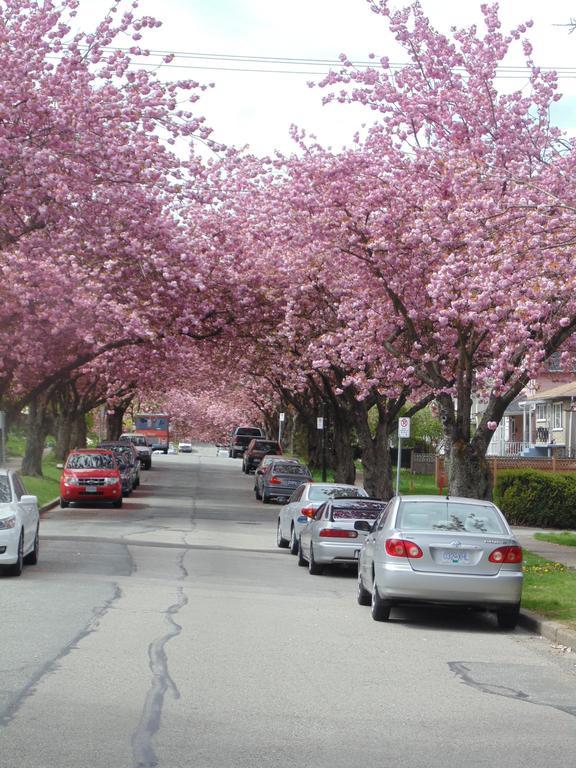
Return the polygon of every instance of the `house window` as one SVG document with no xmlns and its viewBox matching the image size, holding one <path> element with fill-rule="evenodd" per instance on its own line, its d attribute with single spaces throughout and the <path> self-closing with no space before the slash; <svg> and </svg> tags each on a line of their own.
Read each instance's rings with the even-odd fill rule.
<svg viewBox="0 0 576 768">
<path fill-rule="evenodd" d="M 538 403 L 536 406 L 536 421 L 546 421 L 546 404 L 542 403 Z"/>
<path fill-rule="evenodd" d="M 555 352 L 546 360 L 549 372 L 558 372 L 562 370 L 561 365 L 561 352 Z"/>
<path fill-rule="evenodd" d="M 562 403 L 552 403 L 552 413 L 553 429 L 562 429 L 563 425 L 563 418 Z"/>
</svg>

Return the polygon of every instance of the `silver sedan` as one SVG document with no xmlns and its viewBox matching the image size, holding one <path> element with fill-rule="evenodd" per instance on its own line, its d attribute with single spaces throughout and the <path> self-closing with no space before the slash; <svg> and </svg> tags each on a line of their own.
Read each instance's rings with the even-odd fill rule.
<svg viewBox="0 0 576 768">
<path fill-rule="evenodd" d="M 298 553 L 299 539 L 300 534 L 311 518 L 315 513 L 317 508 L 327 500 L 346 497 L 368 497 L 367 492 L 361 487 L 343 484 L 306 482 L 299 486 L 279 512 L 277 527 L 277 546 L 282 547 L 289 547 L 291 553 L 295 555 Z"/>
<path fill-rule="evenodd" d="M 362 545 L 367 535 L 367 531 L 386 507 L 386 502 L 369 499 L 358 498 L 356 499 L 336 499 L 326 502 L 317 509 L 314 516 L 300 534 L 298 561 L 299 566 L 307 566 L 311 575 L 320 575 L 326 565 L 345 564 L 356 565 Z"/>
<path fill-rule="evenodd" d="M 392 606 L 411 603 L 460 605 L 496 611 L 500 628 L 513 629 L 518 621 L 523 578 L 522 567 L 522 550 L 499 509 L 491 502 L 462 498 L 444 498 L 436 496 L 394 497 L 369 532 L 361 551 L 358 572 L 358 603 L 371 606 L 373 619 L 387 622 Z"/>
</svg>

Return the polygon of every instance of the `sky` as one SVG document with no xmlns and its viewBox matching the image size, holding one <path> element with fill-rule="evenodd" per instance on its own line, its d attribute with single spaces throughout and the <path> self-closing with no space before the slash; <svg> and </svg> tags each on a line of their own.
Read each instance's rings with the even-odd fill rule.
<svg viewBox="0 0 576 768">
<path fill-rule="evenodd" d="M 140 0 L 140 11 L 158 18 L 164 26 L 147 32 L 140 45 L 152 49 L 204 55 L 210 58 L 177 56 L 172 66 L 161 69 L 165 79 L 191 78 L 216 87 L 204 93 L 195 108 L 213 129 L 213 139 L 228 145 L 246 146 L 259 155 L 295 149 L 289 134 L 291 123 L 316 136 L 322 144 L 337 149 L 348 143 L 363 122 L 372 120 L 373 115 L 356 106 L 322 105 L 323 90 L 307 86 L 310 80 L 319 80 L 329 65 L 243 61 L 215 57 L 265 57 L 335 61 L 342 52 L 353 60 L 366 61 L 370 53 L 389 56 L 392 61 L 406 61 L 405 57 L 387 30 L 385 19 L 372 13 L 364 0 Z M 532 18 L 535 26 L 527 34 L 534 47 L 534 60 L 541 66 L 573 69 L 560 80 L 560 90 L 566 97 L 555 106 L 554 121 L 572 135 L 576 135 L 576 32 L 571 34 L 565 25 L 576 15 L 576 4 L 569 0 L 502 0 L 500 6 L 504 30 Z M 459 0 L 457 5 L 445 0 L 421 0 L 422 7 L 437 28 L 447 32 L 452 25 L 465 26 L 481 20 L 480 0 Z M 80 0 L 81 20 L 85 28 L 105 13 L 109 5 L 108 0 Z M 497 80 L 503 90 L 522 87 L 526 82 L 521 78 Z M 506 64 L 522 65 L 520 47 Z"/>
</svg>

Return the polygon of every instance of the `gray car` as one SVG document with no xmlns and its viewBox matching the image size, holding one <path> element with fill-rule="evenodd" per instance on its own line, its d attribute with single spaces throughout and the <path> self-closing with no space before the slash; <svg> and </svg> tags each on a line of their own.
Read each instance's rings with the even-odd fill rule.
<svg viewBox="0 0 576 768">
<path fill-rule="evenodd" d="M 326 565 L 348 564 L 356 566 L 362 545 L 367 535 L 367 531 L 387 506 L 386 502 L 366 498 L 348 499 L 343 498 L 325 502 L 316 511 L 313 517 L 301 532 L 299 542 L 298 565 L 307 566 L 311 575 L 320 575 Z"/>
<path fill-rule="evenodd" d="M 496 611 L 500 628 L 513 629 L 518 621 L 523 578 L 522 567 L 522 550 L 499 509 L 490 502 L 465 498 L 446 498 L 435 496 L 394 497 L 369 533 L 360 554 L 358 574 L 358 603 L 372 606 L 372 617 L 378 621 L 388 621 L 392 606 L 411 603 L 460 605 Z"/>
<path fill-rule="evenodd" d="M 334 483 L 324 483 L 306 482 L 298 487 L 291 496 L 286 504 L 279 511 L 277 527 L 277 547 L 289 547 L 292 554 L 296 555 L 298 551 L 300 534 L 320 505 L 330 499 L 346 497 L 368 497 L 367 491 L 358 486 Z"/>
<path fill-rule="evenodd" d="M 305 465 L 289 460 L 279 459 L 270 463 L 264 468 L 262 473 L 256 474 L 256 497 L 261 499 L 264 503 L 269 503 L 272 498 L 288 499 L 294 490 L 303 483 L 312 479 L 309 469 Z"/>
</svg>

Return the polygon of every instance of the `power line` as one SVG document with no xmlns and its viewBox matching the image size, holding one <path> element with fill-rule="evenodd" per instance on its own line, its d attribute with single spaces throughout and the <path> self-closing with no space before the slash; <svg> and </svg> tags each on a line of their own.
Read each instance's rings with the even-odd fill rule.
<svg viewBox="0 0 576 768">
<path fill-rule="evenodd" d="M 138 61 L 138 66 L 180 69 L 190 69 L 212 71 L 245 72 L 273 74 L 308 75 L 324 74 L 316 70 L 292 69 L 280 69 L 281 65 L 324 67 L 343 67 L 343 62 L 339 59 L 305 58 L 299 57 L 208 53 L 188 51 L 174 51 L 158 49 L 146 49 L 149 56 L 142 54 L 133 54 L 138 58 L 161 57 L 172 56 L 177 59 L 205 61 L 211 64 L 181 64 L 162 61 L 158 62 Z M 525 79 L 531 71 L 526 65 L 502 65 L 497 67 L 496 76 L 511 79 Z M 539 71 L 546 72 L 555 71 L 561 79 L 576 77 L 576 67 L 563 67 L 541 66 Z M 369 60 L 351 60 L 352 66 L 360 68 L 381 68 L 378 58 Z M 253 64 L 261 64 L 275 67 L 273 69 L 260 67 L 234 66 L 214 66 L 212 62 L 226 64 L 236 63 L 240 65 Z M 103 52 L 118 52 L 129 53 L 134 48 L 112 47 L 104 47 Z M 397 70 L 407 66 L 410 62 L 389 62 L 388 67 L 392 70 Z M 464 67 L 453 67 L 451 71 L 465 73 Z"/>
</svg>

